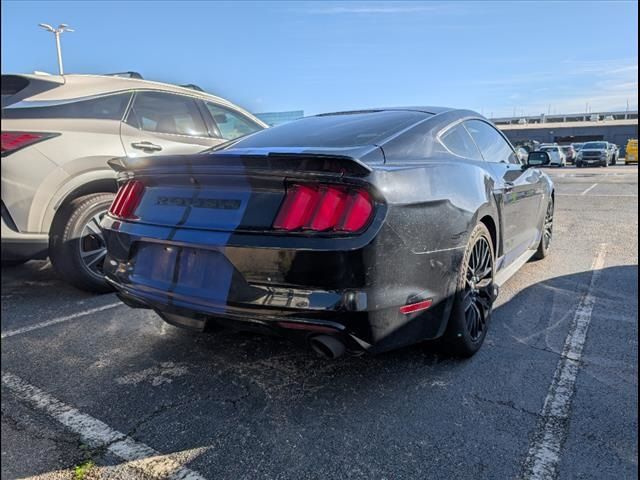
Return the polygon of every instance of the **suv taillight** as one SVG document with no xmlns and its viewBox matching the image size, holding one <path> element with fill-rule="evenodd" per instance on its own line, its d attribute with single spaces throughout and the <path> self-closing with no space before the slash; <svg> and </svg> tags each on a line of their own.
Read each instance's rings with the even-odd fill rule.
<svg viewBox="0 0 640 480">
<path fill-rule="evenodd" d="M 22 132 L 16 132 L 13 131 L 9 132 L 2 132 L 0 136 L 1 138 L 1 155 L 5 156 L 18 150 L 46 139 L 59 135 L 55 133 Z"/>
<path fill-rule="evenodd" d="M 308 185 L 296 184 L 290 186 L 287 190 L 285 198 L 273 224 L 274 229 L 289 231 L 304 231 L 323 232 L 330 231 L 348 233 L 360 232 L 369 222 L 374 212 L 374 205 L 370 195 L 366 190 L 333 185 Z"/>
<path fill-rule="evenodd" d="M 144 192 L 145 188 L 142 182 L 135 180 L 131 180 L 120 187 L 109 210 L 109 214 L 112 216 L 123 219 L 138 219 L 134 215 L 135 211 L 139 204 Z"/>
</svg>

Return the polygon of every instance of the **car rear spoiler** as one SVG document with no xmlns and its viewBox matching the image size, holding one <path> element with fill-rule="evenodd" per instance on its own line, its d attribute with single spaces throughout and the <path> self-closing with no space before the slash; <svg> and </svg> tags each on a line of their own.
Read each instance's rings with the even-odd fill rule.
<svg viewBox="0 0 640 480">
<path fill-rule="evenodd" d="M 373 171 L 371 167 L 359 159 L 353 156 L 329 153 L 307 152 L 296 153 L 278 152 L 271 152 L 265 155 L 216 152 L 193 155 L 141 157 L 137 158 L 125 157 L 114 158 L 108 161 L 109 166 L 117 172 L 128 171 L 145 174 L 184 173 L 193 173 L 214 170 L 224 170 L 255 171 L 266 170 L 276 172 L 310 172 L 344 174 L 359 176 L 364 176 Z M 380 150 L 380 164 L 384 161 Z"/>
</svg>

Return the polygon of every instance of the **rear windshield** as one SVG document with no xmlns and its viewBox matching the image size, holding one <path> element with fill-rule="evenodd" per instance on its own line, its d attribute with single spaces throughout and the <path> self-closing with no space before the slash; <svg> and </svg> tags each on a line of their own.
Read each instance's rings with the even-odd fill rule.
<svg viewBox="0 0 640 480">
<path fill-rule="evenodd" d="M 582 149 L 607 149 L 607 144 L 604 142 L 588 142 L 583 145 Z"/>
<path fill-rule="evenodd" d="M 2 117 L 9 119 L 52 118 L 121 120 L 130 99 L 131 93 L 122 93 L 87 99 L 80 99 L 63 103 L 43 106 L 28 106 L 26 107 L 10 106 L 2 110 Z"/>
<path fill-rule="evenodd" d="M 539 152 L 531 152 L 529 155 L 529 160 L 546 160 L 547 156 L 547 154 L 546 153 L 542 151 L 537 151 Z"/>
<path fill-rule="evenodd" d="M 19 75 L 1 75 L 1 85 L 2 101 L 1 105 L 3 108 L 9 105 L 14 104 L 20 101 L 43 92 L 53 89 L 59 86 L 61 82 L 47 77 L 37 78 L 27 77 Z"/>
<path fill-rule="evenodd" d="M 1 80 L 1 93 L 3 101 L 6 97 L 14 95 L 19 92 L 25 88 L 29 85 L 29 80 L 23 77 L 18 76 L 14 75 L 2 75 Z"/>
<path fill-rule="evenodd" d="M 429 113 L 413 111 L 376 111 L 372 112 L 350 113 L 323 115 L 308 117 L 258 132 L 233 144 L 233 148 L 290 147 L 324 147 L 335 148 L 374 145 L 391 136 L 431 116 Z"/>
</svg>

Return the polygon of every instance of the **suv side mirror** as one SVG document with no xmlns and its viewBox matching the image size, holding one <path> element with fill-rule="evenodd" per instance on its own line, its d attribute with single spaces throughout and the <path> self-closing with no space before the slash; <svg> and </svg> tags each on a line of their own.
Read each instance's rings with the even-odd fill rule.
<svg viewBox="0 0 640 480">
<path fill-rule="evenodd" d="M 551 160 L 548 153 L 539 151 L 537 152 L 531 152 L 528 157 L 527 162 L 527 167 L 537 167 L 549 165 Z"/>
</svg>

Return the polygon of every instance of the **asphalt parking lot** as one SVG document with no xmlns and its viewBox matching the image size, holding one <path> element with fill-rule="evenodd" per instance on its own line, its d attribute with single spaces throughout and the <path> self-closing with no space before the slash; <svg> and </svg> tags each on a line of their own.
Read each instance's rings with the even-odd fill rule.
<svg viewBox="0 0 640 480">
<path fill-rule="evenodd" d="M 637 478 L 637 409 L 638 167 L 619 165 L 603 169 L 548 169 L 556 184 L 557 200 L 552 254 L 544 261 L 527 263 L 502 289 L 484 348 L 470 360 L 451 359 L 437 344 L 423 344 L 378 356 L 323 360 L 278 338 L 231 332 L 195 335 L 167 325 L 151 311 L 133 310 L 119 303 L 113 294 L 93 296 L 63 284 L 45 261 L 2 270 L 2 478 L 73 478 L 74 472 L 86 472 L 85 478 L 297 479 L 310 478 L 543 478 Z"/>
</svg>

